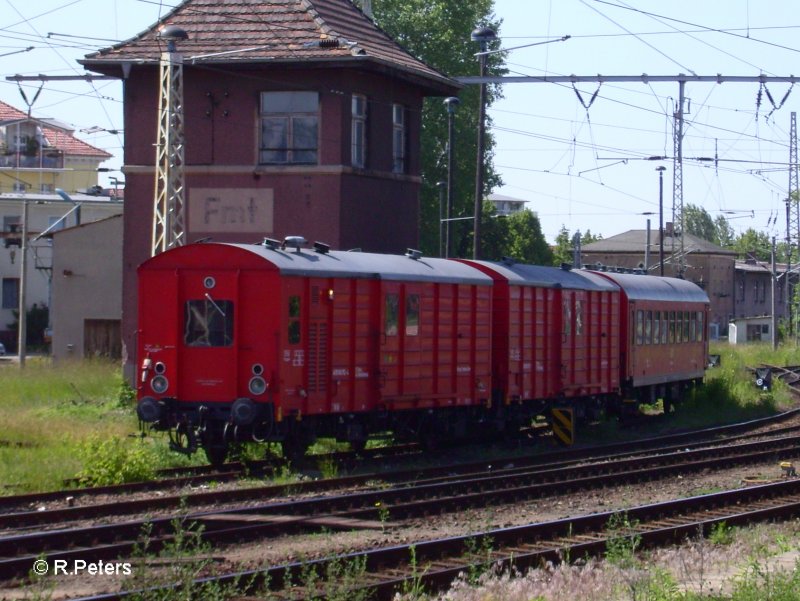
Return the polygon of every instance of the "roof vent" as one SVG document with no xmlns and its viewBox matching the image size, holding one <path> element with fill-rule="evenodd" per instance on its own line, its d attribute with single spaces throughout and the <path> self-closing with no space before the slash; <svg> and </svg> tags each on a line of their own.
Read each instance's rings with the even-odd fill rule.
<svg viewBox="0 0 800 601">
<path fill-rule="evenodd" d="M 270 249 L 275 250 L 281 247 L 281 242 L 278 240 L 272 239 L 266 236 L 263 240 L 262 245 Z"/>
<path fill-rule="evenodd" d="M 320 254 L 328 254 L 330 250 L 330 246 L 318 241 L 313 242 L 313 247 L 316 252 Z"/>
<path fill-rule="evenodd" d="M 307 242 L 305 238 L 301 236 L 288 236 L 284 238 L 282 246 L 283 249 L 290 248 L 294 248 L 298 254 L 301 252 L 301 247 L 307 244 Z"/>
<path fill-rule="evenodd" d="M 423 256 L 421 251 L 414 249 L 408 248 L 405 254 L 405 256 L 415 260 L 418 260 Z"/>
<path fill-rule="evenodd" d="M 324 38 L 319 40 L 319 48 L 335 48 L 339 47 L 340 43 L 338 38 Z"/>
<path fill-rule="evenodd" d="M 509 256 L 503 256 L 501 260 L 501 261 L 504 265 L 509 266 L 513 265 L 517 262 L 516 261 L 513 257 Z"/>
<path fill-rule="evenodd" d="M 560 268 L 565 271 L 571 271 L 572 268 L 572 264 L 567 262 L 563 262 L 560 264 Z"/>
</svg>

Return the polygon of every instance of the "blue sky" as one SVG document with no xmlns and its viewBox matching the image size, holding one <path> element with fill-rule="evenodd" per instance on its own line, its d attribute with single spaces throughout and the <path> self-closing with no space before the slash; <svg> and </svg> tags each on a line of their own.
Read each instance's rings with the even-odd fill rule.
<svg viewBox="0 0 800 601">
<path fill-rule="evenodd" d="M 678 83 L 606 83 L 602 84 L 591 107 L 585 108 L 598 86 L 594 83 L 577 84 L 580 99 L 570 84 L 520 83 L 504 85 L 504 98 L 490 110 L 497 142 L 495 162 L 505 184 L 495 192 L 529 201 L 528 206 L 539 214 L 546 237 L 552 242 L 561 226 L 608 236 L 635 228 L 644 228 L 648 212 L 658 212 L 658 165 L 665 165 L 664 198 L 666 221 L 672 213 L 672 161 L 644 161 L 643 156 L 673 156 L 672 117 L 678 92 Z M 510 51 L 507 62 L 512 75 L 675 75 L 682 73 L 704 75 L 800 75 L 800 12 L 791 0 L 722 0 L 657 2 L 640 0 L 495 0 L 496 15 L 503 19 L 502 46 L 511 47 L 570 36 L 569 40 Z M 702 206 L 713 216 L 724 214 L 737 231 L 751 227 L 782 238 L 785 234 L 784 200 L 787 196 L 790 113 L 800 108 L 800 90 L 783 83 L 688 83 L 686 89 L 688 114 L 684 144 L 684 202 Z M 0 99 L 25 110 L 25 103 L 15 83 L 4 81 L 10 74 L 81 74 L 77 59 L 94 49 L 131 36 L 149 26 L 175 2 L 147 0 L 0 0 Z M 81 138 L 116 155 L 107 165 L 121 167 L 122 134 L 79 132 L 93 128 L 122 129 L 121 83 L 104 81 L 94 83 L 46 83 L 32 109 L 36 116 L 58 118 L 73 125 Z M 23 87 L 29 101 L 36 94 L 38 83 Z M 791 88 L 783 106 L 776 107 Z M 720 161 L 697 161 L 716 156 Z M 657 214 L 649 217 L 657 228 Z"/>
</svg>

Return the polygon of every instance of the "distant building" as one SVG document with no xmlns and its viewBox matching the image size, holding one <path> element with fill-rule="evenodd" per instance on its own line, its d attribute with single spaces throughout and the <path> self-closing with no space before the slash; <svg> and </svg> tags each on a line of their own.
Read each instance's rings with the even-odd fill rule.
<svg viewBox="0 0 800 601">
<path fill-rule="evenodd" d="M 527 201 L 499 194 L 490 194 L 487 199 L 494 204 L 497 215 L 510 216 L 523 210 Z"/>
<path fill-rule="evenodd" d="M 59 231 L 53 235 L 52 340 L 52 356 L 57 360 L 99 356 L 121 358 L 122 273 L 122 215 L 118 214 L 107 218 Z"/>
<path fill-rule="evenodd" d="M 80 140 L 73 135 L 74 130 L 67 125 L 51 119 L 34 118 L 0 100 L 0 193 L 54 193 L 57 187 L 70 193 L 91 191 L 98 184 L 97 169 L 102 162 L 112 157 L 109 153 Z"/>
<path fill-rule="evenodd" d="M 1 289 L 0 304 L 0 342 L 4 343 L 9 352 L 15 352 L 17 347 L 16 335 L 9 327 L 15 320 L 13 313 L 18 309 L 21 277 L 21 241 L 24 204 L 28 204 L 28 234 L 29 246 L 26 273 L 26 304 L 29 309 L 35 304 L 52 308 L 50 283 L 53 276 L 53 249 L 51 239 L 38 236 L 47 230 L 55 231 L 77 225 L 79 213 L 82 224 L 122 213 L 123 205 L 107 196 L 92 196 L 76 193 L 70 195 L 73 201 L 80 204 L 79 209 L 56 194 L 4 193 L 0 196 L 0 280 Z M 94 240 L 88 240 L 97 256 L 102 256 L 109 250 Z M 94 298 L 107 293 L 106 287 L 89 289 Z"/>
<path fill-rule="evenodd" d="M 683 261 L 685 267 L 684 278 L 701 286 L 709 296 L 711 306 L 709 324 L 711 337 L 726 336 L 729 321 L 734 315 L 734 268 L 736 255 L 735 251 L 727 250 L 690 234 L 685 234 L 683 242 L 685 255 Z M 648 273 L 658 275 L 660 271 L 659 264 L 660 241 L 657 229 L 650 232 L 650 243 L 648 248 L 646 230 L 632 230 L 583 246 L 581 250 L 582 263 L 586 265 L 600 264 L 605 266 L 646 269 Z M 665 234 L 664 241 L 664 276 L 680 277 L 680 261 L 673 258 L 673 243 L 677 251 L 681 240 Z"/>
</svg>

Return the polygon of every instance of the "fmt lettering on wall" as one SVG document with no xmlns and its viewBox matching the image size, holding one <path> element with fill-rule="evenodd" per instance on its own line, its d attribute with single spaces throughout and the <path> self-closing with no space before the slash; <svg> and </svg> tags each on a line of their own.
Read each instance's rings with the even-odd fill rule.
<svg viewBox="0 0 800 601">
<path fill-rule="evenodd" d="M 188 206 L 190 228 L 193 233 L 258 233 L 271 232 L 273 228 L 273 217 L 274 197 L 272 189 L 192 189 L 190 193 L 191 197 Z"/>
</svg>

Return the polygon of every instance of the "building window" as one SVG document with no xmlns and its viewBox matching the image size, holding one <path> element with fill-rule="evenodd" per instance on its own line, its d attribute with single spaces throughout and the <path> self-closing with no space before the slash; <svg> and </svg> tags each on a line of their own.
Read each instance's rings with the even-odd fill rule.
<svg viewBox="0 0 800 601">
<path fill-rule="evenodd" d="M 351 132 L 352 144 L 351 160 L 354 167 L 366 167 L 367 141 L 366 128 L 367 130 L 367 101 L 365 96 L 361 95 L 352 95 L 351 112 L 352 128 Z"/>
<path fill-rule="evenodd" d="M 17 215 L 3 215 L 3 232 L 11 232 L 15 233 L 21 231 L 21 216 Z"/>
<path fill-rule="evenodd" d="M 398 104 L 393 104 L 393 132 L 392 136 L 393 152 L 393 173 L 406 173 L 406 127 L 405 106 Z"/>
<path fill-rule="evenodd" d="M 319 94 L 315 92 L 262 92 L 261 96 L 260 123 L 261 127 L 260 164 L 317 164 L 318 155 Z"/>
<path fill-rule="evenodd" d="M 54 184 L 46 184 L 42 183 L 44 184 L 40 184 L 40 192 L 43 193 L 52 193 L 56 190 Z"/>
<path fill-rule="evenodd" d="M 26 191 L 27 185 L 23 182 L 14 182 L 12 185 L 12 191 L 17 192 L 24 192 Z"/>
<path fill-rule="evenodd" d="M 19 305 L 19 278 L 2 278 L 2 309 L 17 309 Z"/>
</svg>

